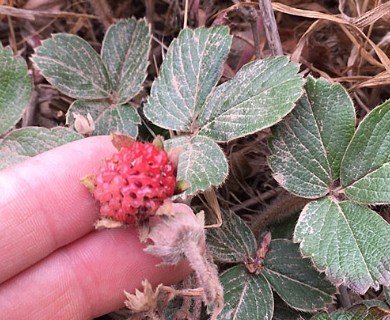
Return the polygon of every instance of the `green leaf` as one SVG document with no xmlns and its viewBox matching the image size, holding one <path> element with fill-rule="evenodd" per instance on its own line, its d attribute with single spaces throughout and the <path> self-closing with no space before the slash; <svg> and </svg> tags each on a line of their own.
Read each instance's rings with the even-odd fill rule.
<svg viewBox="0 0 390 320">
<path fill-rule="evenodd" d="M 352 184 L 348 186 L 345 190 L 345 194 L 351 199 L 361 203 L 372 204 L 383 204 L 390 203 L 390 162 L 387 162 L 377 169 L 369 173 Z"/>
<path fill-rule="evenodd" d="M 328 198 L 308 203 L 301 214 L 295 229 L 294 242 L 300 242 L 300 247 L 303 255 L 311 257 L 316 266 L 320 271 L 324 271 L 331 281 L 338 285 L 343 283 L 356 292 L 363 294 L 371 287 L 378 290 L 380 285 L 390 285 L 390 279 L 390 231 L 389 224 L 376 213 L 370 209 L 348 201 L 338 203 Z"/>
<path fill-rule="evenodd" d="M 383 289 L 385 296 L 386 301 L 389 306 L 390 306 L 390 286 L 384 286 Z"/>
<path fill-rule="evenodd" d="M 102 44 L 102 58 L 107 68 L 112 84 L 112 88 L 118 98 L 118 104 L 124 103 L 133 97 L 141 90 L 143 82 L 146 78 L 146 71 L 148 64 L 148 58 L 151 38 L 150 33 L 150 27 L 146 20 L 127 19 L 119 22 L 108 29 Z"/>
<path fill-rule="evenodd" d="M 277 221 L 267 226 L 267 229 L 271 232 L 273 240 L 274 239 L 292 239 L 296 223 L 297 223 L 298 218 L 302 208 L 298 208 L 296 212 L 297 213 L 292 214 L 290 217 L 281 219 L 281 221 Z"/>
<path fill-rule="evenodd" d="M 223 183 L 228 173 L 228 166 L 226 158 L 223 152 L 217 144 L 212 140 L 206 137 L 197 136 L 193 137 L 187 136 L 183 136 L 165 141 L 165 146 L 168 151 L 174 147 L 178 147 L 182 148 L 179 158 L 177 178 L 179 180 L 185 180 L 191 182 L 191 187 L 185 192 L 189 194 L 195 193 L 199 191 L 203 191 L 214 185 L 219 185 Z"/>
<path fill-rule="evenodd" d="M 285 56 L 260 60 L 245 65 L 236 75 L 233 79 L 219 86 L 207 101 L 198 120 L 198 125 L 201 129 L 200 134 L 205 135 L 218 141 L 228 141 L 257 131 L 271 126 L 279 121 L 292 110 L 297 100 L 302 94 L 303 79 L 298 74 L 298 65 L 289 62 Z"/>
<path fill-rule="evenodd" d="M 273 127 L 273 138 L 270 142 L 271 155 L 269 159 L 270 166 L 274 173 L 274 178 L 291 193 L 307 198 L 317 198 L 327 194 L 332 183 L 339 175 L 339 169 L 341 158 L 353 134 L 355 120 L 353 107 L 350 99 L 344 89 L 339 85 L 332 85 L 323 80 L 316 80 L 310 77 L 305 88 L 307 93 L 299 101 L 295 109 L 288 115 L 284 121 Z"/>
<path fill-rule="evenodd" d="M 111 107 L 103 112 L 97 119 L 95 124 L 95 128 L 94 135 L 102 135 L 109 134 L 113 132 L 119 132 L 127 135 L 135 139 L 138 134 L 138 126 L 141 122 L 140 118 L 135 108 L 130 105 L 119 105 Z"/>
<path fill-rule="evenodd" d="M 274 297 L 274 312 L 272 320 L 301 320 L 310 319 L 311 315 L 301 312 L 299 312 L 291 308 L 280 298 L 275 294 Z"/>
<path fill-rule="evenodd" d="M 74 127 L 74 123 L 75 119 L 74 114 L 78 114 L 86 117 L 89 113 L 95 122 L 101 114 L 112 105 L 108 102 L 100 100 L 76 100 L 70 106 L 66 115 L 66 122 L 69 127 Z"/>
<path fill-rule="evenodd" d="M 369 308 L 363 305 L 354 305 L 350 309 L 346 310 L 342 310 L 340 309 L 333 312 L 329 315 L 324 312 L 314 316 L 310 320 L 384 320 L 388 319 L 390 311 L 375 307 Z"/>
<path fill-rule="evenodd" d="M 177 39 L 172 42 L 168 50 L 167 55 L 161 67 L 159 75 L 152 85 L 151 92 L 148 102 L 144 109 L 145 115 L 151 122 L 163 128 L 184 131 L 189 131 L 205 102 L 207 97 L 210 93 L 222 74 L 224 62 L 229 51 L 231 42 L 231 38 L 227 27 L 218 26 L 211 28 L 185 29 L 181 31 Z"/>
<path fill-rule="evenodd" d="M 374 299 L 372 300 L 363 300 L 359 303 L 369 308 L 378 307 L 385 309 L 388 309 L 390 315 L 390 309 L 389 309 L 387 304 L 383 301 Z"/>
<path fill-rule="evenodd" d="M 214 260 L 228 263 L 243 262 L 249 257 L 253 257 L 255 254 L 257 246 L 255 237 L 247 224 L 232 211 L 222 211 L 222 216 L 223 222 L 220 228 L 212 228 L 207 230 L 207 245 L 214 259 Z"/>
<path fill-rule="evenodd" d="M 30 98 L 32 87 L 32 82 L 30 78 L 27 74 L 27 67 L 25 61 L 22 59 L 13 57 L 12 50 L 8 48 L 4 48 L 0 47 L 0 123 L 0 135 L 5 133 L 14 125 L 18 122 L 22 115 L 23 111 L 27 104 Z"/>
<path fill-rule="evenodd" d="M 338 84 L 332 84 L 324 79 L 315 79 L 308 76 L 305 88 L 312 110 L 317 125 L 321 136 L 321 140 L 325 149 L 333 178 L 338 178 L 340 174 L 340 164 L 349 143 L 354 133 L 355 120 L 355 112 L 352 100 L 342 85 Z"/>
<path fill-rule="evenodd" d="M 5 152 L 13 152 L 22 155 L 31 157 L 39 154 L 61 145 L 77 140 L 83 137 L 71 130 L 61 127 L 57 127 L 52 129 L 48 129 L 40 127 L 26 127 L 24 128 L 15 130 L 6 136 L 0 145 L 0 151 Z"/>
<path fill-rule="evenodd" d="M 0 159 L 5 162 L 1 164 L 1 169 L 15 164 L 28 158 L 44 152 L 56 147 L 82 138 L 82 136 L 71 130 L 61 127 L 57 127 L 53 129 L 49 129 L 37 127 L 25 127 L 27 128 L 18 129 L 13 131 L 5 137 L 5 138 L 0 144 Z"/>
<path fill-rule="evenodd" d="M 327 312 L 323 312 L 321 313 L 316 315 L 311 318 L 310 320 L 332 320 L 331 316 L 326 313 Z"/>
<path fill-rule="evenodd" d="M 341 173 L 341 183 L 345 188 L 345 194 L 350 198 L 361 203 L 377 204 L 390 203 L 390 100 L 370 112 L 361 122 L 346 152 L 342 162 Z"/>
<path fill-rule="evenodd" d="M 106 69 L 99 55 L 90 45 L 90 44 L 78 36 L 60 33 L 55 35 L 50 39 L 45 40 L 37 50 L 32 59 L 33 61 L 48 81 L 59 90 L 70 97 L 85 99 L 100 99 L 109 97 L 111 90 L 111 86 Z"/>
<path fill-rule="evenodd" d="M 19 155 L 14 153 L 2 152 L 0 149 L 0 170 L 2 170 L 6 168 L 17 164 L 29 158 L 30 157 Z M 1 148 L 1 143 L 0 146 Z"/>
<path fill-rule="evenodd" d="M 291 307 L 302 311 L 309 312 L 325 308 L 327 304 L 332 303 L 336 289 L 330 282 L 326 280 L 324 275 L 315 270 L 311 264 L 310 260 L 302 258 L 299 251 L 299 246 L 288 240 L 277 239 L 271 241 L 270 249 L 267 254 L 264 261 L 264 268 L 262 273 L 272 287 L 285 302 Z"/>
<path fill-rule="evenodd" d="M 134 138 L 136 138 L 138 134 L 138 126 L 141 122 L 140 117 L 135 108 L 129 105 L 114 105 L 104 101 L 75 100 L 70 107 L 67 114 L 67 123 L 70 127 L 74 127 L 74 114 L 78 114 L 86 117 L 89 113 L 95 122 L 95 129 L 92 135 L 105 135 L 114 132 L 120 132 L 128 135 Z"/>
<path fill-rule="evenodd" d="M 218 319 L 240 320 L 243 319 L 272 319 L 273 311 L 273 296 L 271 288 L 266 279 L 261 275 L 257 275 L 249 274 L 243 266 L 239 265 L 231 268 L 222 273 L 220 277 L 220 281 L 224 288 L 224 308 Z"/>
</svg>

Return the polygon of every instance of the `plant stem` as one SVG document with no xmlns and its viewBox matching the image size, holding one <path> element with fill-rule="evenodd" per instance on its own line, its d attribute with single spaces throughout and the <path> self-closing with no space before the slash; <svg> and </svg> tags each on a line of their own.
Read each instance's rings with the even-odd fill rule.
<svg viewBox="0 0 390 320">
<path fill-rule="evenodd" d="M 186 253 L 186 257 L 195 273 L 198 284 L 204 291 L 203 300 L 206 305 L 213 305 L 213 311 L 211 316 L 211 320 L 217 319 L 218 314 L 222 311 L 223 305 L 223 290 L 221 285 L 219 279 L 217 268 L 211 260 L 211 256 L 209 260 L 206 252 L 202 254 L 199 249 L 199 246 L 195 243 L 190 241 L 186 245 L 184 252 Z"/>
<path fill-rule="evenodd" d="M 341 285 L 339 288 L 339 299 L 340 303 L 343 308 L 347 308 L 351 307 L 352 304 L 347 289 L 344 285 Z"/>
<path fill-rule="evenodd" d="M 289 194 L 283 193 L 275 199 L 266 209 L 255 216 L 253 220 L 251 225 L 251 229 L 257 240 L 259 238 L 267 226 L 275 222 L 281 221 L 286 219 L 294 214 L 303 208 L 310 200 Z"/>
<path fill-rule="evenodd" d="M 260 44 L 260 36 L 258 22 L 259 19 L 257 11 L 254 7 L 250 6 L 248 7 L 244 6 L 240 6 L 239 8 L 239 12 L 249 21 L 251 28 L 253 36 L 253 40 L 254 54 L 256 59 L 261 59 Z M 233 2 L 237 4 L 243 3 L 238 0 L 234 0 Z"/>
<path fill-rule="evenodd" d="M 283 51 L 278 31 L 277 25 L 273 11 L 271 1 L 269 0 L 259 0 L 260 14 L 261 12 L 264 27 L 268 43 L 272 56 L 279 56 L 283 55 Z"/>
</svg>

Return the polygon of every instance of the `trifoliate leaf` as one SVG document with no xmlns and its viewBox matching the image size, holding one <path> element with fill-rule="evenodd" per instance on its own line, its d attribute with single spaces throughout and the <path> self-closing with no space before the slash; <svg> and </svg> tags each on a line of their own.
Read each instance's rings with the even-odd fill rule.
<svg viewBox="0 0 390 320">
<path fill-rule="evenodd" d="M 207 101 L 198 119 L 198 126 L 201 134 L 219 141 L 228 141 L 257 131 L 269 127 L 278 122 L 293 109 L 295 103 L 302 94 L 303 79 L 298 74 L 298 65 L 289 62 L 285 56 L 260 60 L 247 64 L 238 72 L 234 78 L 217 87 Z"/>
<path fill-rule="evenodd" d="M 112 84 L 112 88 L 118 100 L 117 103 L 120 104 L 124 103 L 139 92 L 146 77 L 146 71 L 148 64 L 148 58 L 151 38 L 150 33 L 150 27 L 146 20 L 127 19 L 119 22 L 108 29 L 102 44 L 102 58 L 107 68 Z"/>
<path fill-rule="evenodd" d="M 238 217 L 235 213 L 230 211 L 228 212 L 223 211 L 223 224 L 218 228 L 211 228 L 207 230 L 207 244 L 211 254 L 213 255 L 214 260 L 228 263 L 243 262 L 249 257 L 253 257 L 255 254 L 257 246 L 255 237 L 250 229 L 242 219 Z"/>
<path fill-rule="evenodd" d="M 223 272 L 220 277 L 220 281 L 224 288 L 224 307 L 221 314 L 218 317 L 219 320 L 262 319 L 267 320 L 272 320 L 273 310 L 273 296 L 271 288 L 266 279 L 261 275 L 250 274 L 243 266 L 238 265 Z"/>
<path fill-rule="evenodd" d="M 109 134 L 113 132 L 119 132 L 127 135 L 135 139 L 138 134 L 138 126 L 141 122 L 140 118 L 135 108 L 130 105 L 124 104 L 126 105 L 118 105 L 105 110 L 97 119 L 95 123 L 95 127 L 94 135 L 104 135 Z"/>
<path fill-rule="evenodd" d="M 363 294 L 371 287 L 377 290 L 381 284 L 386 285 L 390 284 L 390 236 L 390 226 L 384 219 L 372 210 L 349 201 L 339 202 L 327 198 L 309 203 L 303 210 L 295 229 L 294 242 L 300 242 L 300 247 L 304 256 L 311 257 L 316 266 L 320 271 L 324 271 L 330 280 L 337 285 L 344 284 L 358 293 Z"/>
<path fill-rule="evenodd" d="M 1 168 L 13 165 L 29 157 L 31 157 L 49 150 L 56 147 L 82 138 L 82 136 L 71 130 L 61 127 L 57 127 L 52 129 L 48 129 L 39 127 L 25 127 L 27 128 L 18 129 L 13 131 L 5 137 L 5 138 L 0 144 L 0 157 L 3 161 Z"/>
<path fill-rule="evenodd" d="M 187 136 L 183 136 L 165 141 L 165 146 L 168 151 L 175 147 L 181 147 L 182 149 L 179 158 L 177 177 L 178 180 L 185 180 L 190 182 L 191 186 L 185 193 L 190 194 L 205 190 L 214 185 L 219 185 L 223 183 L 228 173 L 228 166 L 226 158 L 223 152 L 217 144 L 212 140 L 206 137 L 198 136 L 193 137 Z"/>
<path fill-rule="evenodd" d="M 8 48 L 4 49 L 1 45 L 0 50 L 0 135 L 8 131 L 14 125 L 18 122 L 22 115 L 23 111 L 27 104 L 30 98 L 32 87 L 32 82 L 30 78 L 27 74 L 27 67 L 25 61 L 19 58 L 13 57 L 12 50 Z"/>
<path fill-rule="evenodd" d="M 390 100 L 370 112 L 361 122 L 346 152 L 342 162 L 341 173 L 341 184 L 345 187 L 345 193 L 349 198 L 362 203 L 377 204 L 390 203 Z"/>
<path fill-rule="evenodd" d="M 223 65 L 230 48 L 231 38 L 227 27 L 216 26 L 211 28 L 185 29 L 181 31 L 177 39 L 172 42 L 160 70 L 158 78 L 154 81 L 148 102 L 144 109 L 145 116 L 153 123 L 163 128 L 184 131 L 189 131 L 196 128 L 191 128 L 191 124 L 195 124 L 196 119 L 208 96 L 222 75 Z"/>
<path fill-rule="evenodd" d="M 59 90 L 70 97 L 85 99 L 99 99 L 109 97 L 111 90 L 111 86 L 106 69 L 98 53 L 91 47 L 89 43 L 77 36 L 68 34 L 56 34 L 51 38 L 43 41 L 42 46 L 38 47 L 35 54 L 32 59 L 33 61 L 48 81 Z"/>
<path fill-rule="evenodd" d="M 332 182 L 338 177 L 341 158 L 353 134 L 355 121 L 354 110 L 350 99 L 344 89 L 339 85 L 332 85 L 323 80 L 316 80 L 310 77 L 306 86 L 306 93 L 299 101 L 295 109 L 280 123 L 273 127 L 273 138 L 270 142 L 271 155 L 269 159 L 270 166 L 274 173 L 274 178 L 291 193 L 307 198 L 316 198 L 326 195 L 329 191 Z"/>
<path fill-rule="evenodd" d="M 310 312 L 325 308 L 327 304 L 332 303 L 337 289 L 325 278 L 325 276 L 314 269 L 309 259 L 303 259 L 299 251 L 299 246 L 288 240 L 277 239 L 271 241 L 270 249 L 267 254 L 264 261 L 264 268 L 262 273 L 281 298 L 291 307 L 303 311 Z"/>
</svg>

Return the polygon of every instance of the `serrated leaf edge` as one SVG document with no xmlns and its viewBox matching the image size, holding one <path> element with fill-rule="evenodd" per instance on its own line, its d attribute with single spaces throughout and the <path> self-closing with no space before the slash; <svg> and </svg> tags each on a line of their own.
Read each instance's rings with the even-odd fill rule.
<svg viewBox="0 0 390 320">
<path fill-rule="evenodd" d="M 102 49 L 104 46 L 105 41 L 109 30 L 122 23 L 126 23 L 127 21 L 132 20 L 136 22 L 136 26 L 138 27 L 143 22 L 148 29 L 149 38 L 148 45 L 148 51 L 146 57 L 149 57 L 151 49 L 151 44 L 152 40 L 151 33 L 151 24 L 149 23 L 148 22 L 146 18 L 139 19 L 129 18 L 128 19 L 124 19 L 119 21 L 115 24 L 110 26 L 108 30 L 106 32 L 102 42 Z M 144 77 L 139 89 L 137 93 L 132 96 L 125 101 L 120 101 L 119 105 L 120 104 L 124 104 L 135 96 L 143 89 L 143 83 L 144 83 L 148 75 L 145 69 Z M 101 59 L 107 71 L 107 73 L 110 79 L 110 73 L 109 75 L 108 69 L 104 60 L 103 59 L 101 53 L 100 55 Z M 117 93 L 119 92 L 118 88 L 113 88 L 113 87 L 110 89 L 115 90 L 116 94 Z M 147 70 L 148 65 L 149 67 L 150 62 L 148 60 L 146 67 Z M 120 74 L 122 74 L 123 68 L 123 63 L 122 65 Z M 127 56 L 128 55 L 128 51 L 127 50 L 126 55 Z"/>
<path fill-rule="evenodd" d="M 149 98 L 146 104 L 144 109 L 144 113 L 147 119 L 153 123 L 163 128 L 170 130 L 179 130 L 185 132 L 192 132 L 191 127 L 191 123 L 195 121 L 198 118 L 206 103 L 207 99 L 212 93 L 215 89 L 219 79 L 218 79 L 209 93 L 204 103 L 201 107 L 197 113 L 195 109 L 196 108 L 192 108 L 193 112 L 192 119 L 188 119 L 181 109 L 177 110 L 182 114 L 180 115 L 173 114 L 168 112 L 172 117 L 178 119 L 181 123 L 179 128 L 170 127 L 164 124 L 158 119 L 151 119 L 147 114 L 147 109 L 150 107 Z M 229 28 L 225 26 L 215 26 L 211 28 L 201 27 L 193 30 L 188 28 L 181 31 L 178 37 L 173 40 L 168 48 L 172 48 L 177 44 L 179 44 L 182 40 L 180 36 L 182 32 L 190 32 L 194 35 L 196 31 L 200 32 L 204 30 L 218 29 L 218 28 L 226 32 L 229 37 L 229 49 L 231 46 L 232 37 L 229 33 Z M 166 65 L 163 63 L 160 70 L 160 75 L 165 71 Z M 151 92 L 150 96 L 152 96 L 153 88 L 157 83 L 158 77 L 153 83 L 151 88 Z M 191 120 L 191 122 L 184 124 L 182 120 L 183 119 Z M 159 106 L 166 110 L 167 110 L 165 105 L 162 104 Z M 192 106 L 187 106 L 190 108 Z M 227 57 L 226 55 L 225 61 Z"/>
<path fill-rule="evenodd" d="M 304 242 L 304 239 L 300 240 L 296 239 L 295 234 L 295 229 L 294 231 L 293 242 L 298 243 L 301 254 L 303 258 L 309 258 L 316 270 L 320 272 L 324 272 L 329 280 L 336 286 L 345 285 L 349 287 L 345 277 L 342 279 L 336 279 L 329 276 L 328 271 L 329 267 L 321 268 L 319 267 L 316 262 L 312 256 L 305 253 L 301 246 Z M 360 294 L 364 294 L 368 289 L 373 288 L 378 291 L 379 285 L 378 281 L 373 279 L 373 277 L 366 264 L 366 260 L 363 258 L 362 260 L 371 279 L 371 284 L 370 284 L 360 292 L 356 291 L 356 293 Z M 308 205 L 311 203 L 308 203 L 303 209 L 299 217 L 296 225 L 298 225 L 300 221 L 302 221 L 308 209 Z M 337 199 L 329 197 L 325 197 L 331 201 L 335 203 L 339 209 L 340 213 L 342 211 L 339 205 L 340 202 Z M 356 246 L 359 250 L 360 257 L 364 257 L 361 252 L 360 248 L 356 243 Z M 350 289 L 354 292 L 356 290 Z M 344 202 L 350 202 L 348 201 L 341 201 Z M 345 218 L 344 214 L 343 215 Z M 349 228 L 349 224 L 348 225 Z"/>
<path fill-rule="evenodd" d="M 275 122 L 270 125 L 259 127 L 258 129 L 238 135 L 226 140 L 213 140 L 217 142 L 229 142 L 234 140 L 254 133 L 265 129 L 273 126 L 282 121 L 296 106 L 298 101 L 301 99 L 305 92 L 304 87 L 306 80 L 301 77 L 302 81 L 303 79 L 301 88 L 300 93 L 295 102 L 293 102 L 290 109 L 282 116 Z M 208 135 L 204 133 L 202 135 L 202 130 L 206 129 L 210 125 L 219 117 L 231 110 L 230 109 L 216 116 L 213 120 L 209 121 L 199 128 L 199 135 L 206 136 Z M 215 86 L 208 96 L 205 102 L 206 106 L 208 99 L 210 99 L 215 89 L 220 86 Z M 278 83 L 278 85 L 283 84 L 289 81 L 296 80 L 299 78 L 289 79 L 286 81 Z M 293 64 L 297 65 L 297 72 L 299 69 L 300 64 L 294 62 Z M 292 62 L 285 58 L 287 64 Z M 270 90 L 274 87 L 266 89 Z M 252 97 L 248 99 L 245 100 L 250 100 Z M 235 79 L 233 77 L 231 80 Z M 295 74 L 298 75 L 298 73 Z"/>
<path fill-rule="evenodd" d="M 78 36 L 73 34 L 63 33 L 56 33 L 58 34 L 53 34 L 51 35 L 52 37 L 45 40 L 55 40 L 53 39 L 60 37 L 58 36 L 65 35 L 74 38 L 78 38 L 85 42 L 92 50 L 96 52 L 97 56 L 99 56 L 101 62 L 104 69 L 105 77 L 106 75 L 107 84 L 109 85 L 108 92 L 102 88 L 96 86 L 94 82 L 92 80 L 91 82 L 95 88 L 99 89 L 99 91 L 104 92 L 108 93 L 107 94 L 106 96 L 99 99 L 95 97 L 84 97 L 80 100 L 100 100 L 109 97 L 112 89 L 111 87 L 111 83 L 109 75 L 106 67 L 103 61 L 100 56 L 90 44 L 82 38 Z M 31 58 L 30 58 L 33 63 L 35 68 L 42 74 L 49 83 L 57 89 L 57 90 L 65 95 L 70 97 L 67 92 L 65 92 L 56 85 L 51 83 L 51 82 L 48 77 L 44 76 L 43 70 L 39 67 L 35 61 L 35 58 L 40 56 L 39 55 L 38 51 L 43 45 L 42 43 L 42 45 L 36 48 L 35 47 L 35 51 L 31 56 Z M 79 70 L 74 70 L 68 66 L 66 67 L 76 72 Z M 53 60 L 45 57 L 45 60 L 49 61 Z M 89 80 L 88 78 L 85 79 Z"/>
<path fill-rule="evenodd" d="M 240 221 L 244 227 L 247 235 L 252 238 L 253 252 L 249 252 L 250 247 L 245 240 L 242 242 L 246 245 L 244 246 L 245 252 L 236 251 L 237 252 L 230 251 L 232 256 L 234 256 L 235 260 L 231 259 L 232 260 L 226 259 L 221 259 L 215 255 L 214 259 L 221 262 L 234 263 L 243 262 L 243 258 L 247 257 L 251 257 L 255 255 L 256 247 L 257 246 L 256 239 L 253 233 L 249 227 L 244 221 Z M 233 216 L 235 216 L 230 221 L 234 219 L 239 220 L 243 220 L 231 210 L 223 215 L 225 221 Z M 226 227 L 224 228 L 220 227 L 217 232 L 222 228 L 221 232 L 229 232 L 231 238 L 238 239 L 236 235 L 232 229 Z M 210 236 L 215 239 L 212 232 L 206 234 L 207 240 Z M 232 248 L 233 246 L 230 245 L 241 241 L 237 241 L 235 242 L 229 242 L 229 248 Z M 250 239 L 244 239 L 238 234 L 239 239 L 246 240 Z M 239 231 L 243 231 L 242 229 Z"/>
<path fill-rule="evenodd" d="M 111 104 L 109 107 L 104 109 L 98 116 L 95 121 L 95 125 L 96 124 L 104 117 L 107 112 L 109 112 L 113 111 L 114 108 L 123 107 L 128 107 L 124 104 Z M 136 113 L 138 116 L 138 121 L 135 122 L 130 119 L 124 119 L 126 120 L 134 125 L 136 129 L 136 133 L 135 136 L 129 136 L 132 138 L 136 139 L 138 135 L 139 131 L 138 125 L 141 124 L 141 118 L 140 116 L 134 107 L 130 105 L 128 105 L 129 108 L 133 108 Z"/>
<path fill-rule="evenodd" d="M 348 189 L 357 189 L 359 188 L 354 187 L 354 185 L 358 183 L 360 181 L 367 178 L 373 174 L 377 171 L 381 169 L 385 166 L 390 166 L 390 162 L 386 162 L 379 167 L 362 177 L 352 183 L 346 187 L 345 186 L 344 191 L 345 195 L 353 201 L 361 204 L 380 205 L 385 205 L 390 203 L 390 201 L 378 202 L 369 202 L 358 199 L 358 197 L 355 197 L 348 194 Z M 365 189 L 358 189 L 360 190 L 367 190 L 366 187 Z"/>
<path fill-rule="evenodd" d="M 242 288 L 243 288 L 240 292 L 240 298 L 238 302 L 238 303 L 234 309 L 234 313 L 230 319 L 239 320 L 236 315 L 239 310 L 239 307 L 242 303 L 244 301 L 245 293 L 250 282 L 251 280 L 256 281 L 256 278 L 262 277 L 267 286 L 269 291 L 272 292 L 272 288 L 269 282 L 268 281 L 262 274 L 258 275 L 253 275 L 248 273 L 247 274 L 245 269 L 241 266 L 237 265 L 233 267 L 224 271 L 224 273 L 229 271 L 230 269 L 240 267 L 242 268 L 241 272 L 246 273 L 245 276 L 245 280 L 242 284 Z M 271 320 L 272 316 L 273 316 L 274 306 L 274 299 L 271 293 L 272 306 L 271 309 L 272 311 L 271 318 L 267 318 L 266 320 Z"/>
<path fill-rule="evenodd" d="M 388 102 L 390 106 L 390 99 L 389 99 L 384 102 L 376 107 L 367 114 L 358 125 L 358 126 L 355 130 L 354 134 L 351 139 L 345 151 L 340 164 L 340 180 L 342 180 L 341 178 L 341 174 L 344 166 L 343 163 L 351 144 L 354 140 L 355 137 L 357 133 L 359 133 L 360 128 L 362 127 L 369 118 L 372 112 L 388 104 Z M 355 181 L 350 184 L 344 185 L 341 186 L 345 189 L 351 185 L 352 184 L 356 182 L 357 181 Z M 378 169 L 377 167 L 375 170 Z M 368 172 L 366 175 L 369 174 Z"/>
</svg>

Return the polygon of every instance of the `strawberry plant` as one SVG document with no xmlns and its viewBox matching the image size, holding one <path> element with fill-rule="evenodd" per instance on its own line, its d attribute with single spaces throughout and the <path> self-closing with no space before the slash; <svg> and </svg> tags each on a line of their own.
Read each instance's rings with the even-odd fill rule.
<svg viewBox="0 0 390 320">
<path fill-rule="evenodd" d="M 0 91 L 0 136 L 3 135 L 4 139 L 0 140 L 0 169 L 24 160 L 25 159 L 65 143 L 82 138 L 79 134 L 61 127 L 51 130 L 44 128 L 24 128 L 11 131 L 21 118 L 30 100 L 32 88 L 32 82 L 27 73 L 27 65 L 22 59 L 13 57 L 12 52 L 9 48 L 3 48 L 0 42 L 0 83 L 2 88 Z"/>
<path fill-rule="evenodd" d="M 148 55 L 150 47 L 150 34 L 149 25 L 143 20 L 128 19 L 115 24 L 108 29 L 104 38 L 100 56 L 88 42 L 77 36 L 65 34 L 58 34 L 43 42 L 42 46 L 38 48 L 36 54 L 32 59 L 35 64 L 50 83 L 63 93 L 76 99 L 69 108 L 67 115 L 67 122 L 70 127 L 83 128 L 82 133 L 92 133 L 96 135 L 107 134 L 113 131 L 118 131 L 135 138 L 138 133 L 139 116 L 134 107 L 130 106 L 126 102 L 135 96 L 141 89 L 146 76 L 146 70 L 148 63 Z M 89 130 L 84 127 L 94 125 Z M 91 119 L 88 122 L 88 114 Z"/>
<path fill-rule="evenodd" d="M 63 128 L 48 130 L 33 128 L 12 131 L 0 144 L 0 155 L 12 154 L 13 159 L 35 155 L 51 147 L 50 141 L 57 135 L 65 142 L 85 136 L 120 132 L 133 138 L 119 144 L 119 152 L 106 161 L 91 182 L 94 196 L 101 204 L 101 216 L 130 224 L 150 222 L 149 238 L 153 243 L 144 250 L 160 257 L 166 264 L 175 264 L 185 256 L 195 271 L 197 285 L 203 289 L 198 294 L 209 308 L 212 319 L 340 319 L 349 319 L 358 314 L 362 319 L 383 316 L 383 305 L 360 305 L 330 313 L 323 311 L 334 302 L 338 286 L 342 285 L 360 294 L 383 288 L 386 294 L 390 285 L 390 229 L 388 224 L 371 206 L 390 203 L 390 102 L 385 102 L 370 112 L 357 127 L 352 101 L 342 86 L 309 76 L 304 80 L 299 73 L 299 66 L 285 57 L 272 57 L 247 63 L 230 79 L 223 82 L 221 78 L 232 40 L 227 27 L 184 29 L 170 45 L 146 102 L 139 106 L 128 102 L 139 93 L 145 80 L 151 39 L 149 25 L 143 20 L 128 19 L 119 22 L 108 29 L 99 55 L 86 41 L 75 35 L 57 34 L 43 42 L 31 60 L 51 85 L 75 100 L 67 112 L 67 124 L 78 132 Z M 229 161 L 222 147 L 234 140 L 271 127 L 268 163 L 275 179 L 283 188 L 307 202 L 294 228 L 293 239 L 273 239 L 270 233 L 254 234 L 242 219 L 229 210 L 223 211 L 223 225 L 204 232 L 204 216 L 192 200 L 201 193 L 224 184 L 229 172 Z M 135 142 L 141 120 L 152 123 L 168 137 L 158 149 L 150 143 Z M 181 196 L 180 204 L 173 196 L 176 181 L 188 181 L 189 187 Z M 145 312 L 138 304 L 140 295 L 127 294 L 126 305 L 134 311 Z M 154 292 L 146 282 L 144 298 L 158 299 L 160 287 Z M 20 111 L 2 130 L 6 132 L 20 117 Z M 219 279 L 209 252 L 221 268 Z M 30 150 L 32 138 L 40 141 L 36 150 Z M 166 309 L 171 316 L 181 307 Z M 175 154 L 178 159 L 170 160 L 167 154 Z M 21 109 L 27 102 L 25 98 L 19 104 Z"/>
<path fill-rule="evenodd" d="M 25 61 L 13 57 L 12 52 L 9 48 L 4 48 L 0 42 L 0 82 L 2 89 L 0 92 L 0 135 L 5 133 L 8 131 L 18 122 L 22 115 L 23 111 L 29 100 L 32 88 L 32 83 L 27 74 L 27 67 Z"/>
<path fill-rule="evenodd" d="M 293 241 L 298 243 L 303 257 L 310 257 L 313 264 L 300 257 L 298 246 L 287 240 L 273 240 L 257 248 L 253 233 L 235 216 L 230 213 L 223 228 L 209 231 L 209 245 L 216 258 L 226 263 L 242 263 L 225 271 L 220 278 L 224 285 L 226 304 L 223 314 L 226 318 L 233 314 L 235 318 L 272 318 L 273 303 L 271 288 L 290 306 L 297 310 L 311 312 L 323 308 L 332 301 L 335 291 L 328 281 L 309 270 L 314 267 L 326 275 L 335 286 L 344 285 L 362 295 L 371 287 L 378 291 L 381 285 L 388 286 L 390 279 L 390 242 L 390 229 L 387 222 L 367 205 L 390 203 L 388 169 L 390 154 L 390 116 L 390 103 L 386 102 L 373 110 L 355 130 L 355 114 L 352 102 L 345 90 L 339 84 L 331 84 L 324 80 L 308 77 L 305 86 L 305 93 L 299 100 L 293 111 L 272 129 L 273 136 L 269 142 L 270 149 L 269 164 L 277 181 L 290 192 L 303 198 L 312 199 L 303 209 L 294 230 Z M 323 312 L 312 319 L 348 319 L 352 317 L 359 319 L 382 319 L 387 313 L 375 307 L 356 306 L 347 311 L 340 310 L 329 315 Z"/>
<path fill-rule="evenodd" d="M 355 131 L 355 115 L 351 100 L 340 85 L 332 85 L 323 80 L 316 80 L 309 77 L 305 87 L 306 93 L 299 101 L 292 113 L 282 122 L 273 128 L 273 138 L 270 143 L 271 154 L 269 163 L 276 180 L 291 193 L 314 200 L 305 205 L 294 231 L 294 241 L 299 243 L 303 255 L 311 258 L 319 270 L 324 271 L 330 280 L 337 285 L 343 284 L 362 295 L 371 287 L 378 290 L 381 285 L 390 285 L 390 267 L 389 262 L 390 244 L 387 240 L 390 236 L 389 224 L 380 216 L 365 205 L 384 204 L 390 202 L 389 176 L 390 152 L 390 103 L 386 102 L 369 113 Z"/>
</svg>

